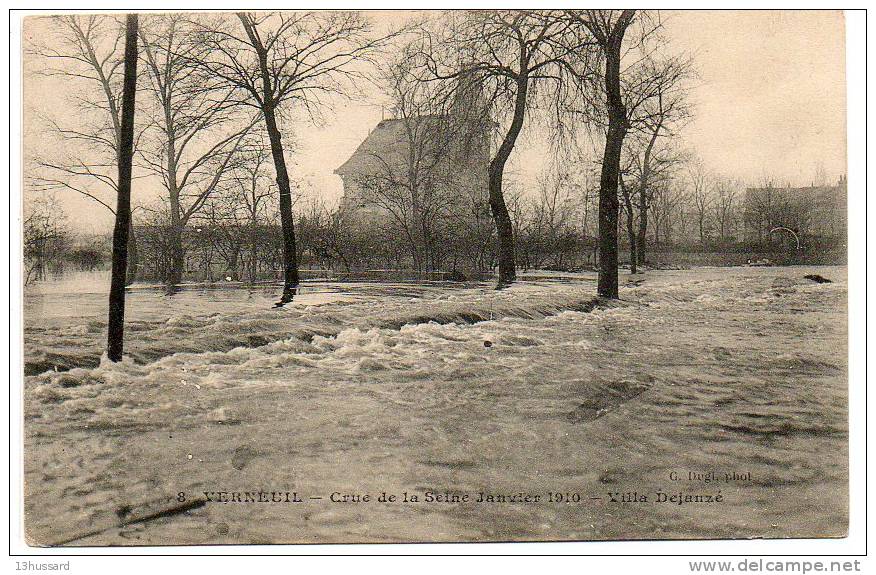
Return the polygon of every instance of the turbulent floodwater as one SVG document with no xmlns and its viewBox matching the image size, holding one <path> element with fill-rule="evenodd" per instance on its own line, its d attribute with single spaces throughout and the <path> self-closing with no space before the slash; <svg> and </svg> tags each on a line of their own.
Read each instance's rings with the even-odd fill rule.
<svg viewBox="0 0 876 575">
<path fill-rule="evenodd" d="M 26 297 L 25 360 L 32 375 L 25 378 L 25 525 L 32 543 L 92 545 L 389 541 L 520 540 L 843 536 L 848 518 L 846 321 L 846 268 L 784 268 L 725 268 L 649 272 L 621 288 L 621 303 L 593 308 L 594 276 L 525 281 L 497 294 L 486 287 L 312 284 L 288 309 L 268 309 L 275 291 L 189 290 L 167 298 L 157 290 L 133 290 L 128 309 L 128 362 L 99 363 L 105 328 L 103 294 L 32 293 Z M 130 519 L 171 508 L 179 494 L 216 499 L 260 491 L 298 494 L 302 503 L 215 502 L 147 522 Z M 528 496 L 529 501 L 477 502 L 480 494 Z M 333 503 L 332 493 L 352 499 L 369 494 L 371 501 Z M 816 272 L 834 281 L 820 285 L 802 277 Z M 382 492 L 400 497 L 394 502 L 376 500 Z M 452 502 L 425 500 L 430 491 Z"/>
</svg>

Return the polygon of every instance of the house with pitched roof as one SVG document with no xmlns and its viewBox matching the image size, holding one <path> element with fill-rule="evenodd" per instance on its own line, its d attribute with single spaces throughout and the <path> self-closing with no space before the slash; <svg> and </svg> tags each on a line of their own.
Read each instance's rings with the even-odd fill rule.
<svg viewBox="0 0 876 575">
<path fill-rule="evenodd" d="M 426 209 L 436 217 L 454 208 L 454 199 L 480 197 L 487 204 L 491 130 L 496 126 L 483 113 L 475 112 L 483 107 L 471 103 L 471 99 L 458 96 L 446 113 L 417 115 L 411 113 L 380 121 L 348 159 L 333 172 L 342 178 L 344 193 L 340 206 L 364 218 L 404 217 L 406 213 L 426 215 Z"/>
</svg>

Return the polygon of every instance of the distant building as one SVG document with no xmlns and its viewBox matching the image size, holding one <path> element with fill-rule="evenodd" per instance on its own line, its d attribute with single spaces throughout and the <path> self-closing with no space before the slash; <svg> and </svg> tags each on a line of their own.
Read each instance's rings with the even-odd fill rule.
<svg viewBox="0 0 876 575">
<path fill-rule="evenodd" d="M 488 192 L 488 172 L 491 132 L 495 124 L 487 119 L 478 93 L 473 90 L 459 90 L 453 103 L 446 113 L 417 115 L 411 112 L 401 117 L 381 120 L 345 163 L 333 172 L 342 178 L 344 192 L 340 208 L 353 211 L 361 218 L 376 218 L 388 216 L 390 210 L 417 212 L 418 205 L 404 205 L 418 201 L 440 203 L 443 211 L 453 210 L 453 198 L 481 198 L 485 205 Z"/>
<path fill-rule="evenodd" d="M 752 242 L 761 242 L 770 241 L 774 229 L 781 227 L 791 229 L 802 238 L 816 238 L 822 240 L 844 241 L 847 233 L 847 181 L 845 177 L 840 177 L 836 185 L 830 186 L 813 186 L 796 188 L 767 187 L 746 189 L 743 207 L 746 240 Z"/>
</svg>

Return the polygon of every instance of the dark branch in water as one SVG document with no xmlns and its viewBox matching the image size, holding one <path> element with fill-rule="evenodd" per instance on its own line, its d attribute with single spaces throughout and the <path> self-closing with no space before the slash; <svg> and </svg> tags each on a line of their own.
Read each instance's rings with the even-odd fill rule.
<svg viewBox="0 0 876 575">
<path fill-rule="evenodd" d="M 146 522 L 161 518 L 174 516 L 204 506 L 207 500 L 201 497 L 182 502 L 164 506 L 156 509 L 138 514 L 130 515 L 131 506 L 124 506 L 115 512 L 120 519 L 118 522 L 102 526 L 89 531 L 80 533 L 52 543 L 47 546 L 63 546 L 104 532 L 110 529 Z"/>
</svg>

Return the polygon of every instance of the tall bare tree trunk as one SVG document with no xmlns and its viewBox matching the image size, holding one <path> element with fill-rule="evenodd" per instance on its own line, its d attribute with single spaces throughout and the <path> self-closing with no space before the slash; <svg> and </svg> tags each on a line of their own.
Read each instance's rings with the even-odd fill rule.
<svg viewBox="0 0 876 575">
<path fill-rule="evenodd" d="M 644 153 L 638 191 L 639 226 L 637 242 L 637 251 L 638 263 L 644 266 L 645 262 L 646 239 L 648 220 L 648 200 L 647 196 L 650 183 L 651 167 L 651 156 L 662 126 L 662 119 L 656 125 Z"/>
<path fill-rule="evenodd" d="M 608 119 L 600 182 L 598 216 L 599 242 L 599 270 L 597 292 L 600 297 L 618 299 L 618 189 L 620 173 L 620 162 L 623 143 L 628 127 L 627 111 L 621 94 L 620 77 L 621 48 L 625 33 L 635 14 L 635 10 L 623 10 L 614 24 L 609 25 L 609 19 L 600 16 L 597 11 L 592 11 L 589 20 L 584 23 L 597 39 L 604 53 L 605 60 L 604 81 Z"/>
<path fill-rule="evenodd" d="M 528 77 L 524 66 L 522 66 L 517 81 L 517 90 L 513 117 L 510 127 L 489 166 L 488 175 L 489 202 L 493 218 L 497 228 L 498 248 L 498 275 L 497 288 L 501 288 L 510 284 L 516 280 L 516 265 L 513 226 L 502 191 L 504 168 L 523 126 L 528 88 Z"/>
<path fill-rule="evenodd" d="M 299 273 L 298 268 L 290 183 L 282 145 L 282 136 L 276 121 L 276 105 L 268 60 L 268 52 L 261 39 L 246 16 L 240 12 L 239 18 L 258 56 L 262 85 L 262 97 L 261 106 L 271 147 L 279 193 L 279 203 L 283 241 L 284 285 L 281 299 L 276 305 L 281 306 L 292 301 L 299 285 Z"/>
<path fill-rule="evenodd" d="M 170 199 L 171 219 L 170 233 L 171 251 L 171 265 L 166 282 L 171 287 L 176 286 L 181 283 L 184 265 L 183 236 L 180 214 L 179 196 L 171 191 Z"/>
<path fill-rule="evenodd" d="M 265 107 L 264 114 L 274 162 L 279 193 L 279 203 L 283 241 L 284 275 L 284 285 L 282 295 L 278 305 L 283 305 L 292 301 L 299 285 L 299 277 L 294 226 L 290 183 L 282 147 L 281 134 L 277 126 L 274 108 L 272 104 Z"/>
<path fill-rule="evenodd" d="M 489 202 L 492 214 L 497 228 L 498 248 L 498 276 L 497 287 L 505 287 L 516 280 L 516 267 L 512 224 L 502 191 L 502 183 L 503 175 L 501 169 L 493 169 L 491 164 L 489 183 Z"/>
<path fill-rule="evenodd" d="M 599 252 L 600 266 L 597 291 L 599 296 L 614 299 L 618 299 L 618 182 L 621 151 L 627 128 L 626 110 L 620 92 L 620 50 L 623 33 L 612 34 L 606 46 L 606 76 L 605 81 L 609 118 L 601 174 L 599 198 Z"/>
<path fill-rule="evenodd" d="M 118 187 L 116 217 L 113 239 L 112 273 L 109 302 L 107 353 L 109 359 L 114 362 L 121 361 L 123 355 L 124 333 L 125 291 L 129 233 L 131 225 L 131 210 L 130 206 L 134 125 L 134 108 L 136 92 L 137 63 L 138 19 L 137 14 L 128 14 L 126 21 L 126 39 L 124 61 L 124 76 L 122 106 L 122 117 L 118 173 Z"/>
<path fill-rule="evenodd" d="M 176 286 L 181 283 L 185 264 L 182 212 L 180 200 L 180 192 L 177 181 L 176 149 L 174 136 L 172 110 L 170 103 L 169 96 L 166 97 L 164 113 L 168 139 L 166 147 L 167 163 L 166 175 L 170 201 L 171 221 L 171 267 L 169 275 L 166 280 L 169 286 Z"/>
</svg>

